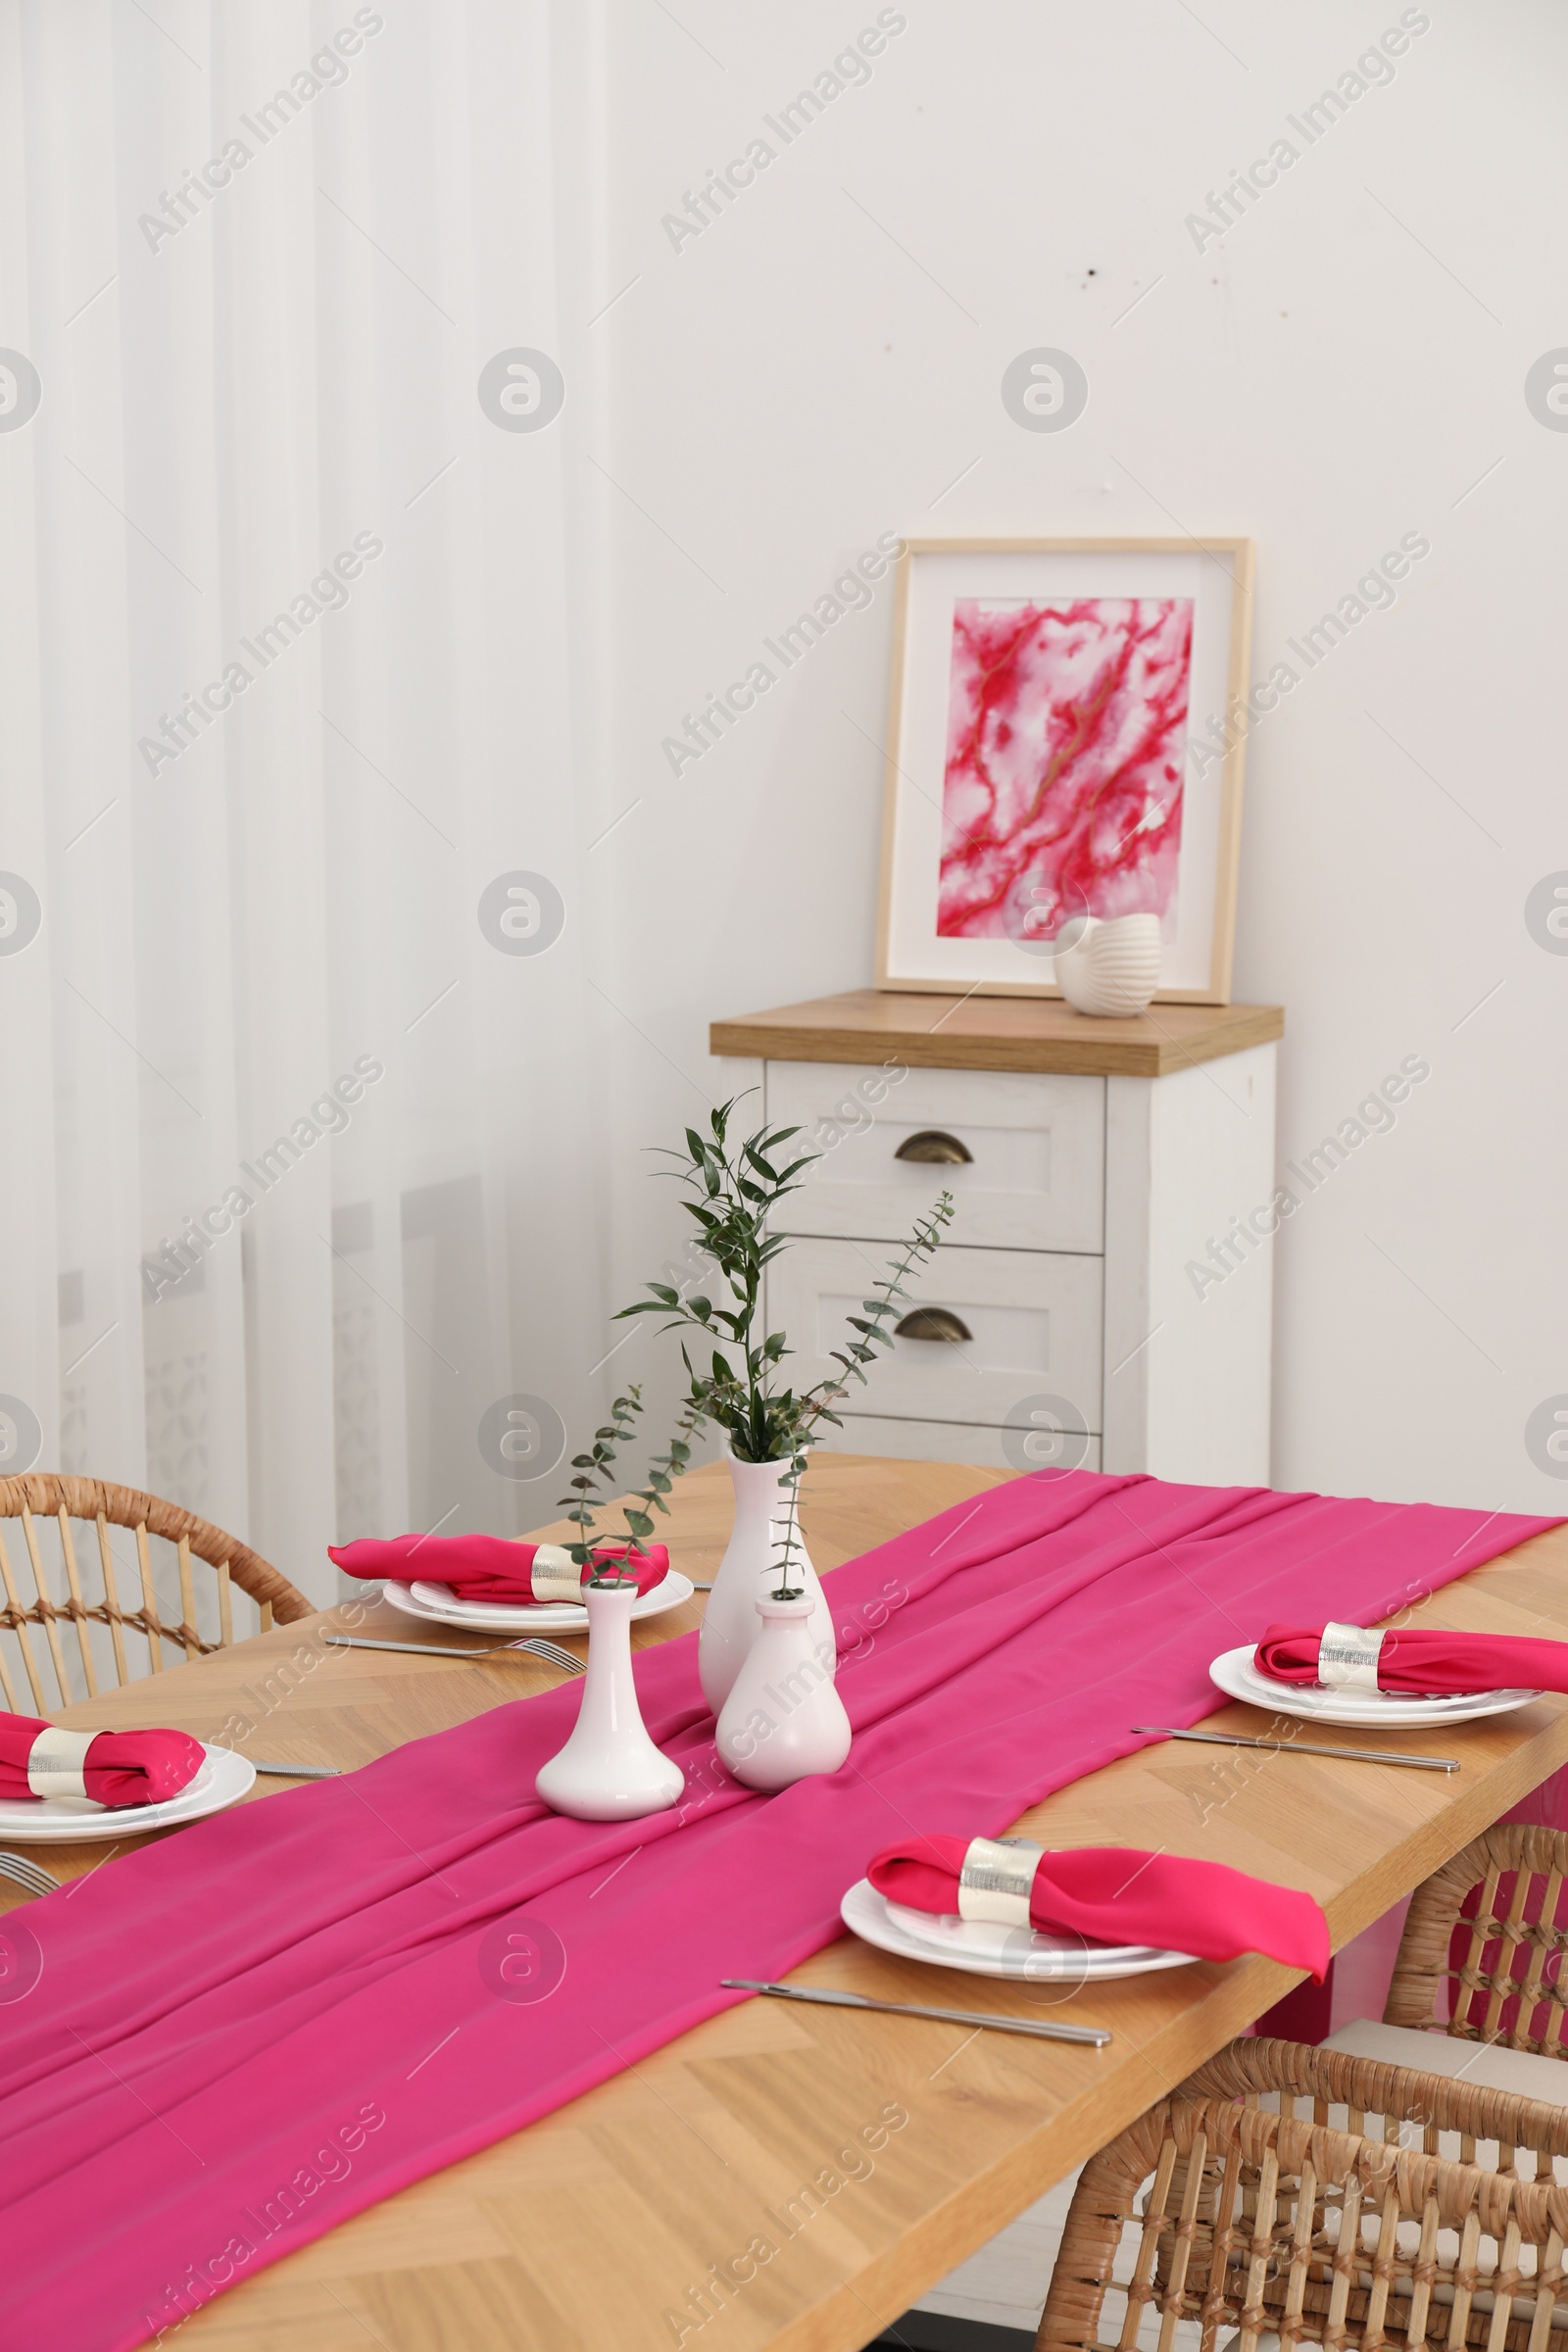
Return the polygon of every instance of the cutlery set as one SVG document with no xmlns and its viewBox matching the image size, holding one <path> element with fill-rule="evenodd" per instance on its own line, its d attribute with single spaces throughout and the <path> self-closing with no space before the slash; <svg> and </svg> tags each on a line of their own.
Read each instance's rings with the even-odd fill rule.
<svg viewBox="0 0 1568 2352">
<path fill-rule="evenodd" d="M 1104 2048 L 1113 2039 L 1109 2031 L 1053 2021 L 1029 2021 L 985 2013 L 927 2007 L 877 1999 L 858 1993 L 750 1980 L 720 1979 L 724 1987 L 809 2004 L 884 2012 L 1021 2035 Z M 1282 1751 L 1452 1774 L 1460 1769 L 1458 1760 L 1385 1749 L 1370 1749 L 1156 1726 L 1129 1727 L 1137 1735 L 1275 1753 Z"/>
</svg>

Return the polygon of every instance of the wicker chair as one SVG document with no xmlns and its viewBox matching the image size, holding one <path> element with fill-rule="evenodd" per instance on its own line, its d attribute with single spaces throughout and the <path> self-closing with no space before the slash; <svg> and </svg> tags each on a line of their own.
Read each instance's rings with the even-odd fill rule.
<svg viewBox="0 0 1568 2352">
<path fill-rule="evenodd" d="M 1559 1975 L 1568 1946 L 1568 1924 L 1558 1922 L 1568 1869 L 1568 1836 L 1543 1827 L 1504 1823 L 1492 1826 L 1419 1887 L 1412 1899 L 1385 2009 L 1388 2026 L 1444 2031 L 1450 2035 L 1562 2060 L 1568 1999 Z M 1466 1936 L 1462 1956 L 1455 1952 L 1455 1930 Z"/>
<path fill-rule="evenodd" d="M 1299 2341 L 1377 2352 L 1384 2345 L 1542 2352 L 1568 2325 L 1563 2260 L 1568 2199 L 1552 2160 L 1568 2179 L 1568 2112 L 1488 2087 L 1295 2043 L 1247 2038 L 1233 2043 L 1089 2162 L 1075 2194 L 1037 2338 L 1037 2352 L 1105 2352 L 1139 2343 L 1141 2324 L 1158 2322 L 1158 2352 L 1170 2352 L 1181 2323 L 1211 2352 L 1219 2328 L 1240 2330 L 1237 2352 L 1251 2352 L 1265 2332 L 1288 2351 Z M 1125 2317 L 1114 2337 L 1102 2322 L 1106 2289 L 1126 2295 Z M 1259 2102 L 1278 2093 L 1277 2113 Z"/>
<path fill-rule="evenodd" d="M 107 1628 L 115 1680 L 122 1687 L 134 1678 L 123 1639 L 128 1628 L 145 1639 L 151 1674 L 163 1669 L 162 1644 L 169 1642 L 187 1660 L 233 1642 L 233 1586 L 257 1602 L 262 1629 L 311 1614 L 311 1605 L 290 1582 L 247 1546 L 204 1520 L 148 1494 L 82 1478 L 36 1472 L 0 1480 L 0 1635 L 14 1635 L 35 1712 L 72 1702 L 71 1665 L 60 1628 L 71 1625 L 87 1694 L 100 1690 L 98 1667 L 109 1664 L 101 1638 L 95 1645 L 89 1629 Z M 171 1626 L 160 1618 L 149 1538 L 172 1545 L 178 1581 L 179 1622 Z M 140 1605 L 127 1611 L 122 1603 L 110 1537 L 111 1528 L 133 1530 Z M 102 1600 L 88 1600 L 71 1526 L 76 1520 L 95 1534 Z M 216 1570 L 216 1606 L 201 1612 L 216 1620 L 216 1641 L 200 1633 L 192 1558 Z M 24 1602 L 5 1537 L 5 1522 L 19 1520 L 34 1597 Z M 52 1591 L 40 1542 L 41 1522 L 56 1522 L 62 1571 Z M 41 1629 L 59 1700 L 48 1701 L 30 1628 Z M 15 1712 L 20 1699 L 0 1638 L 0 1698 Z"/>
</svg>

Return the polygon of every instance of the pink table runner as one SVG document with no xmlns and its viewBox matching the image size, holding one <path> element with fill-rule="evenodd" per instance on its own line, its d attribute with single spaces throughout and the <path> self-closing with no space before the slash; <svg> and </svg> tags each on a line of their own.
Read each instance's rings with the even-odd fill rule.
<svg viewBox="0 0 1568 2352">
<path fill-rule="evenodd" d="M 687 1769 L 689 1799 L 672 1813 L 623 1825 L 585 1825 L 549 1815 L 531 1794 L 533 1775 L 574 1720 L 580 1685 L 505 1706 L 349 1775 L 200 1823 L 0 1922 L 0 2203 L 6 2214 L 0 2342 L 67 2352 L 125 2352 L 356 2212 L 544 2115 L 732 2002 L 720 1976 L 776 1978 L 839 1935 L 838 1900 L 875 1851 L 908 1828 L 997 1836 L 1031 1802 L 1141 1744 L 1123 1727 L 1151 1718 L 1187 1726 L 1215 1707 L 1206 1663 L 1284 1614 L 1374 1622 L 1555 1521 L 1077 1474 L 1001 1486 L 844 1567 L 829 1582 L 856 1744 L 846 1768 L 765 1799 L 740 1788 L 716 1766 L 690 1637 L 640 1654 L 636 1679 L 650 1730 Z"/>
</svg>

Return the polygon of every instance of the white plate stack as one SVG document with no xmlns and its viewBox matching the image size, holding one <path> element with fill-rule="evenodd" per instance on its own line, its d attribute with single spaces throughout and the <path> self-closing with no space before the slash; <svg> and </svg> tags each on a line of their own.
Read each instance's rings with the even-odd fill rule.
<svg viewBox="0 0 1568 2352">
<path fill-rule="evenodd" d="M 448 1585 L 422 1580 L 412 1583 L 387 1582 L 383 1596 L 390 1605 L 414 1619 L 471 1631 L 519 1635 L 587 1630 L 587 1607 L 566 1601 L 513 1605 L 460 1599 Z M 633 1622 L 662 1614 L 692 1598 L 696 1589 L 690 1580 L 671 1568 L 658 1585 L 638 1597 L 630 1611 Z"/>
<path fill-rule="evenodd" d="M 144 1806 L 93 1809 L 71 1799 L 38 1798 L 0 1800 L 0 1842 L 63 1844 L 123 1838 L 150 1830 L 179 1825 L 226 1808 L 248 1792 L 256 1779 L 256 1766 L 230 1749 L 204 1744 L 205 1761 L 191 1782 L 172 1798 Z"/>
<path fill-rule="evenodd" d="M 1287 1684 L 1261 1673 L 1253 1663 L 1254 1645 L 1245 1644 L 1216 1656 L 1209 1668 L 1210 1679 L 1226 1695 L 1276 1713 L 1352 1729 L 1436 1727 L 1515 1711 L 1542 1695 L 1538 1690 L 1518 1689 L 1442 1695 L 1390 1692 L 1356 1687 Z"/>
<path fill-rule="evenodd" d="M 863 1879 L 849 1889 L 840 1906 L 845 1925 L 868 1943 L 897 1956 L 1015 1983 L 1061 1988 L 1064 1996 L 1078 1985 L 1188 1965 L 1193 1956 L 1142 1945 L 1114 1946 L 1070 1934 L 1054 1935 L 1029 1929 L 962 1920 L 956 1915 L 932 1914 L 887 1900 Z"/>
</svg>

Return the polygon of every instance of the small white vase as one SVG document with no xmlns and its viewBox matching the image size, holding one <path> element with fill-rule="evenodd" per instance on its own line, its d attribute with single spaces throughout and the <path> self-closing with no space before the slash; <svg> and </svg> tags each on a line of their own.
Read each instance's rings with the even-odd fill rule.
<svg viewBox="0 0 1568 2352">
<path fill-rule="evenodd" d="M 778 1584 L 792 1496 L 781 1484 L 790 1468 L 789 1460 L 755 1463 L 742 1461 L 731 1452 L 728 1459 L 735 1495 L 735 1513 L 730 1540 L 708 1599 L 699 1644 L 699 1672 L 706 1703 L 716 1717 L 724 1705 L 743 1663 L 760 1632 L 755 1604 L 765 1590 Z M 812 1601 L 811 1633 L 831 1677 L 837 1649 L 831 1615 L 818 1578 L 807 1554 L 797 1516 L 789 1565 L 791 1585 L 798 1585 Z"/>
<path fill-rule="evenodd" d="M 1125 1016 L 1144 1011 L 1157 990 L 1161 961 L 1160 918 L 1155 913 L 1135 913 L 1102 921 L 1093 915 L 1080 917 L 1065 928 L 1070 935 L 1066 946 L 1056 948 L 1054 975 L 1067 1002 L 1084 1013 L 1104 1016 Z"/>
<path fill-rule="evenodd" d="M 556 1812 L 584 1820 L 605 1821 L 634 1818 L 670 1808 L 680 1800 L 685 1787 L 683 1771 L 657 1747 L 643 1724 L 633 1676 L 629 1634 L 631 1609 L 637 1595 L 633 1585 L 597 1588 L 590 1584 L 582 1591 L 589 1621 L 589 1656 L 577 1721 L 567 1742 L 537 1772 L 536 1794 Z"/>
<path fill-rule="evenodd" d="M 853 1734 L 849 1719 L 812 1637 L 812 1598 L 808 1595 L 786 1599 L 764 1594 L 754 1603 L 760 1626 L 717 1720 L 717 1752 L 734 1776 L 753 1788 L 772 1792 L 808 1776 L 835 1773 L 849 1755 Z"/>
</svg>

